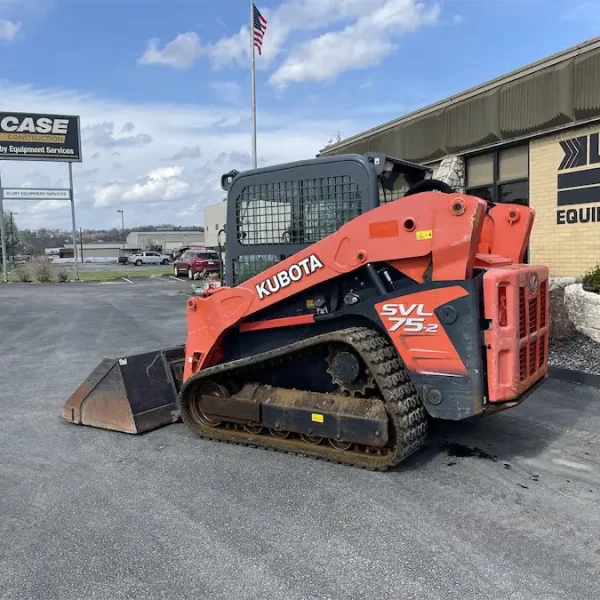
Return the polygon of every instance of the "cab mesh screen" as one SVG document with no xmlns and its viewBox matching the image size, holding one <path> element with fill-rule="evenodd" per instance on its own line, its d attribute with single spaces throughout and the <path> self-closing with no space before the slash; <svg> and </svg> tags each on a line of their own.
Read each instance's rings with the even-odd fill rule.
<svg viewBox="0 0 600 600">
<path fill-rule="evenodd" d="M 286 181 L 245 186 L 236 200 L 236 226 L 239 243 L 245 245 L 273 245 L 290 243 L 311 244 L 336 231 L 340 226 L 359 215 L 362 210 L 362 196 L 361 191 L 349 175 Z"/>
<path fill-rule="evenodd" d="M 246 255 L 233 259 L 233 277 L 234 285 L 237 285 L 258 274 L 277 263 L 281 260 L 280 256 L 270 255 Z"/>
</svg>

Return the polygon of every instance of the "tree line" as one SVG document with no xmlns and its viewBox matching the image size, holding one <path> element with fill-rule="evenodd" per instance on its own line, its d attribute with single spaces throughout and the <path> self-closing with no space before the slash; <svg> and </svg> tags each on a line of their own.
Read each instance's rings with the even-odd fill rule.
<svg viewBox="0 0 600 600">
<path fill-rule="evenodd" d="M 8 211 L 4 211 L 4 227 L 6 238 L 7 255 L 11 257 L 17 255 L 43 255 L 46 248 L 59 248 L 72 243 L 72 230 L 65 230 L 54 228 L 20 229 L 17 224 L 16 217 Z M 120 228 L 102 229 L 83 229 L 77 232 L 77 243 L 121 243 L 132 231 L 145 232 L 176 231 L 205 231 L 203 226 L 180 226 L 168 224 L 160 224 L 158 225 L 146 225 L 129 228 L 125 228 L 124 232 Z"/>
</svg>

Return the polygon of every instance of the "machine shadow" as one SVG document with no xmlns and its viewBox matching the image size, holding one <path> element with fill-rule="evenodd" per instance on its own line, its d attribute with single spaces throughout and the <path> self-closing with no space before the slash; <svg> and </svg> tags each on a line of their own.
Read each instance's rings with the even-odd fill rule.
<svg viewBox="0 0 600 600">
<path fill-rule="evenodd" d="M 549 379 L 535 392 L 519 406 L 496 414 L 458 422 L 430 420 L 428 438 L 423 448 L 395 468 L 399 471 L 406 469 L 419 469 L 441 455 L 446 455 L 450 461 L 463 457 L 477 457 L 506 463 L 517 458 L 530 458 L 540 455 L 547 447 L 561 438 L 569 431 L 578 429 L 577 424 L 585 421 L 588 416 L 600 417 L 600 391 L 580 385 Z"/>
</svg>

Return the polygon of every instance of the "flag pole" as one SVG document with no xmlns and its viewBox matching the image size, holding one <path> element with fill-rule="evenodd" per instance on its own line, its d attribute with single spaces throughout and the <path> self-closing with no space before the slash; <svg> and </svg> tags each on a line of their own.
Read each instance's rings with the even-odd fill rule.
<svg viewBox="0 0 600 600">
<path fill-rule="evenodd" d="M 256 117 L 256 104 L 255 81 L 255 58 L 254 35 L 254 0 L 250 0 L 250 35 L 251 57 L 251 93 L 252 131 L 252 166 L 255 170 L 257 166 Z"/>
</svg>

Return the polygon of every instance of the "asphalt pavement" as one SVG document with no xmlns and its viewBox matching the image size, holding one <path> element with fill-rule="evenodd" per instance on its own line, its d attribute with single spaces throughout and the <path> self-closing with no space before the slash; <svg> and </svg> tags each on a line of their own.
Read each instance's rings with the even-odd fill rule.
<svg viewBox="0 0 600 600">
<path fill-rule="evenodd" d="M 138 437 L 72 425 L 58 419 L 61 405 L 102 358 L 175 345 L 185 341 L 185 283 L 158 279 L 131 284 L 0 285 L 0 598 L 56 600 L 193 598 L 315 600 L 402 599 L 589 600 L 600 595 L 600 391 L 550 380 L 520 407 L 473 423 L 435 425 L 425 448 L 390 473 L 373 473 L 305 458 L 199 440 L 178 423 Z"/>
</svg>

